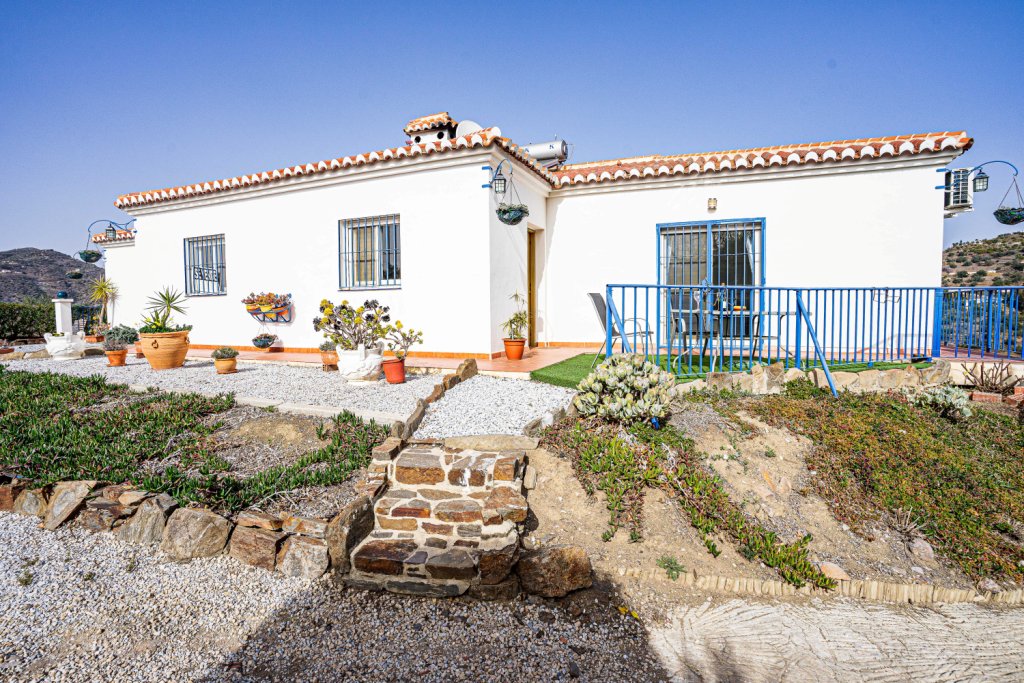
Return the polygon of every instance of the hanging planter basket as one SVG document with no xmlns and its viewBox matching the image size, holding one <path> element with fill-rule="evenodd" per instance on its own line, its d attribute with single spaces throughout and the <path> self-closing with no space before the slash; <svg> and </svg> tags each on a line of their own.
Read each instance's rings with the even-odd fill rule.
<svg viewBox="0 0 1024 683">
<path fill-rule="evenodd" d="M 83 278 L 83 273 L 79 270 L 76 269 L 66 272 L 67 279 L 74 280 L 79 280 Z"/>
<path fill-rule="evenodd" d="M 87 263 L 96 263 L 102 258 L 102 254 L 100 251 L 87 249 L 78 252 L 78 255 L 81 260 Z"/>
<path fill-rule="evenodd" d="M 1024 222 L 1024 208 L 1011 208 L 1001 207 L 992 213 L 998 222 L 1005 225 L 1016 225 Z"/>
<path fill-rule="evenodd" d="M 501 222 L 507 225 L 518 225 L 525 217 L 529 216 L 529 208 L 524 204 L 509 204 L 501 203 L 496 210 L 496 215 Z"/>
<path fill-rule="evenodd" d="M 1010 186 L 1000 203 L 1000 206 L 992 213 L 999 223 L 1006 225 L 1015 225 L 1024 222 L 1024 201 L 1016 177 L 1014 177 Z M 1015 192 L 1017 200 L 1017 206 L 1008 206 L 1004 204 L 1011 191 Z"/>
</svg>

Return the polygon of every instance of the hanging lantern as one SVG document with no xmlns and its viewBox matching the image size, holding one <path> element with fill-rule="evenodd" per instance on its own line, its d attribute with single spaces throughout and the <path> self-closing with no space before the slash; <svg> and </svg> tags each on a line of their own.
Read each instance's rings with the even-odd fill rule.
<svg viewBox="0 0 1024 683">
<path fill-rule="evenodd" d="M 492 186 L 496 195 L 505 195 L 507 188 L 507 180 L 499 171 L 492 180 Z"/>
<path fill-rule="evenodd" d="M 988 189 L 989 181 L 989 177 L 983 170 L 979 170 L 978 173 L 973 180 L 973 192 L 983 192 Z"/>
<path fill-rule="evenodd" d="M 115 240 L 117 236 L 117 232 L 116 228 L 113 223 L 109 223 L 105 230 L 105 238 L 108 240 Z"/>
</svg>

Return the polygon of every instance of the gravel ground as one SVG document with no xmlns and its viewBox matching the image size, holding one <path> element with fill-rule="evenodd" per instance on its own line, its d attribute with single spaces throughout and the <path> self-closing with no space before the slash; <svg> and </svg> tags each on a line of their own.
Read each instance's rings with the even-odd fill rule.
<svg viewBox="0 0 1024 683">
<path fill-rule="evenodd" d="M 408 598 L 344 589 L 328 577 L 311 584 L 248 567 L 223 556 L 184 564 L 167 562 L 155 550 L 118 543 L 110 534 L 92 535 L 74 528 L 48 532 L 38 529 L 36 520 L 0 512 L 0 545 L 8 549 L 0 555 L 0 681 L 265 681 L 452 681 L 456 680 L 527 681 L 577 679 L 584 681 L 658 681 L 667 679 L 647 643 L 646 631 L 636 620 L 618 614 L 615 598 L 592 590 L 556 604 L 521 600 L 505 604 Z M 28 572 L 33 576 L 27 586 L 18 581 Z"/>
<path fill-rule="evenodd" d="M 529 380 L 509 379 L 478 375 L 448 390 L 442 399 L 430 406 L 415 436 L 422 438 L 434 438 L 461 435 L 488 434 L 520 434 L 527 423 L 554 408 L 567 406 L 575 391 Z"/>
<path fill-rule="evenodd" d="M 212 360 L 188 359 L 182 369 L 157 372 L 151 370 L 146 360 L 129 356 L 126 367 L 108 368 L 106 357 L 98 356 L 71 361 L 54 362 L 48 359 L 8 361 L 4 364 L 11 369 L 33 372 L 57 372 L 80 376 L 99 374 L 114 382 L 150 386 L 162 389 L 189 390 L 203 392 L 233 392 L 237 395 L 305 404 L 383 412 L 406 416 L 415 408 L 416 400 L 428 396 L 440 377 L 429 375 L 409 375 L 406 384 L 388 385 L 384 380 L 372 385 L 349 384 L 341 380 L 336 373 L 325 373 L 319 369 L 264 363 L 238 362 L 238 372 L 230 375 L 216 375 Z"/>
</svg>

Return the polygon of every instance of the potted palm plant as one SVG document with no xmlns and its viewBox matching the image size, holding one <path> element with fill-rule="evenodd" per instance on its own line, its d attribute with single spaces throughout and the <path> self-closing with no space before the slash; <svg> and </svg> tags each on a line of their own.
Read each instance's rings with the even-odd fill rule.
<svg viewBox="0 0 1024 683">
<path fill-rule="evenodd" d="M 395 325 L 389 330 L 387 337 L 388 347 L 394 354 L 396 358 L 383 360 L 382 366 L 386 380 L 390 384 L 400 384 L 405 382 L 406 378 L 405 360 L 410 347 L 414 344 L 422 344 L 423 339 L 422 333 L 410 328 L 405 330 L 401 321 L 396 321 Z"/>
<path fill-rule="evenodd" d="M 222 347 L 215 350 L 212 355 L 217 374 L 232 374 L 237 372 L 237 357 L 239 353 L 236 349 L 229 347 Z"/>
<path fill-rule="evenodd" d="M 146 309 L 149 313 L 143 319 L 143 323 L 139 330 L 140 339 L 144 356 L 153 370 L 162 370 L 182 367 L 190 344 L 189 335 L 192 325 L 174 325 L 172 319 L 173 313 L 183 314 L 185 311 L 183 294 L 169 287 L 165 287 L 149 298 Z"/>
<path fill-rule="evenodd" d="M 89 301 L 101 305 L 99 319 L 100 327 L 109 325 L 109 306 L 118 297 L 118 288 L 111 279 L 105 276 L 101 276 L 92 280 L 89 284 L 87 295 Z M 95 340 L 87 337 L 87 341 L 103 341 L 103 335 L 99 334 Z"/>
<path fill-rule="evenodd" d="M 103 345 L 104 350 L 108 359 L 108 365 L 112 367 L 121 367 L 126 365 L 127 346 L 138 343 L 139 336 L 136 330 L 130 327 L 123 325 L 118 325 L 108 330 Z"/>
<path fill-rule="evenodd" d="M 509 297 L 514 303 L 516 310 L 505 322 L 500 324 L 506 335 L 503 340 L 505 355 L 509 360 L 521 360 L 524 354 L 526 341 L 524 333 L 528 329 L 529 323 L 528 315 L 523 305 L 526 301 L 518 291 Z"/>
</svg>

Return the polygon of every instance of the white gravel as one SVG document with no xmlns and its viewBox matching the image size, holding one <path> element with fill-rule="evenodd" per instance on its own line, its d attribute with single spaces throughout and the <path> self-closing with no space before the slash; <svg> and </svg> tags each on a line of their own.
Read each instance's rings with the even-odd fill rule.
<svg viewBox="0 0 1024 683">
<path fill-rule="evenodd" d="M 521 434 L 524 427 L 532 420 L 555 408 L 567 406 L 576 391 L 539 382 L 478 375 L 448 390 L 441 400 L 429 406 L 426 415 L 415 436 L 421 438 L 435 438 L 462 435 L 491 434 Z"/>
<path fill-rule="evenodd" d="M 71 361 L 54 361 L 47 359 L 19 360 L 3 362 L 9 369 L 33 372 L 56 372 L 79 376 L 99 374 L 112 382 L 155 387 L 160 389 L 226 393 L 295 403 L 387 413 L 403 418 L 415 408 L 416 400 L 428 396 L 441 377 L 435 375 L 409 375 L 405 384 L 391 385 L 382 380 L 374 385 L 345 383 L 336 373 L 326 373 L 316 367 L 301 367 L 278 364 L 239 361 L 237 374 L 217 375 L 211 359 L 188 359 L 182 369 L 154 372 L 145 359 L 138 359 L 129 354 L 126 367 L 108 367 L 106 356 L 87 357 Z"/>
<path fill-rule="evenodd" d="M 587 591 L 554 604 L 520 600 L 509 603 L 486 603 L 401 597 L 344 589 L 329 576 L 310 584 L 246 566 L 224 556 L 181 564 L 170 562 L 152 548 L 121 544 L 110 534 L 93 534 L 69 527 L 50 532 L 38 529 L 36 519 L 0 512 L 0 660 L 0 681 L 322 681 L 538 681 L 542 680 L 621 681 L 667 680 L 649 648 L 643 626 L 616 611 L 614 597 Z M 17 577 L 31 572 L 31 582 L 22 586 Z"/>
</svg>

